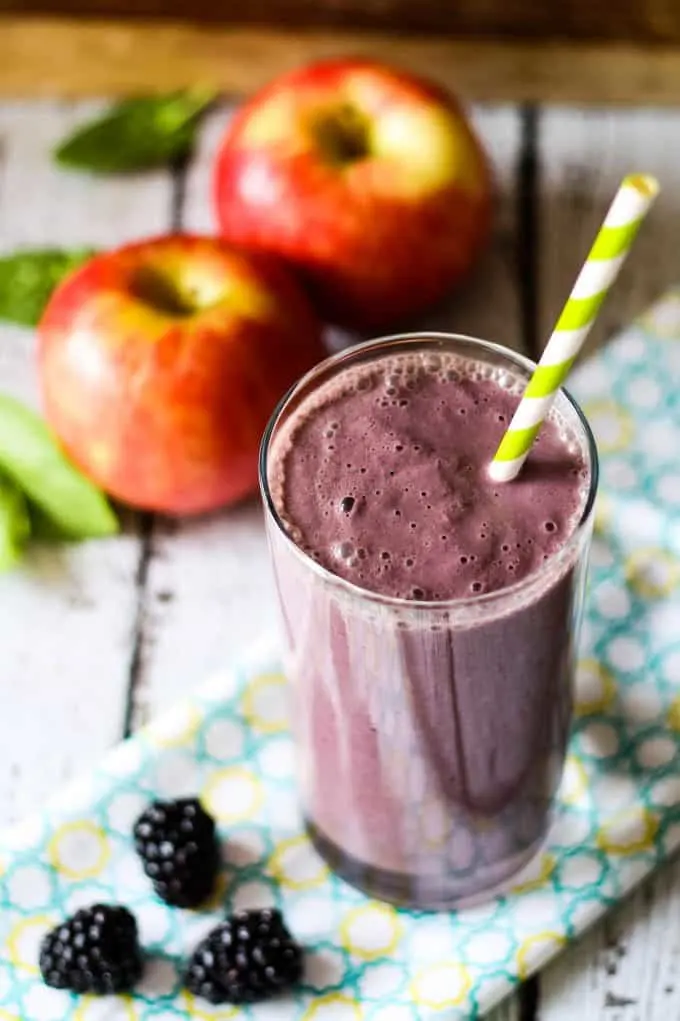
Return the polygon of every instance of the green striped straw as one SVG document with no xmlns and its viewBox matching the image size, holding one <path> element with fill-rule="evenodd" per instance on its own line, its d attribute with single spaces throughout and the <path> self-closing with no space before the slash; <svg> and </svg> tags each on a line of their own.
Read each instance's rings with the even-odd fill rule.
<svg viewBox="0 0 680 1021">
<path fill-rule="evenodd" d="M 652 176 L 636 174 L 624 178 L 608 212 L 541 358 L 528 383 L 519 405 L 489 467 L 489 473 L 494 481 L 509 482 L 517 476 L 550 409 L 577 356 L 602 304 L 628 253 L 643 220 L 659 190 L 658 182 Z"/>
</svg>

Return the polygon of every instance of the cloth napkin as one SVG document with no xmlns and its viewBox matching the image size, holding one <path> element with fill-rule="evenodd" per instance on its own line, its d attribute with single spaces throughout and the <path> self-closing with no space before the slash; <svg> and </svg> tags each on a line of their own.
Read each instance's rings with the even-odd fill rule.
<svg viewBox="0 0 680 1021">
<path fill-rule="evenodd" d="M 680 292 L 670 294 L 576 373 L 571 386 L 594 427 L 601 453 L 602 479 L 577 692 L 576 720 L 560 796 L 559 812 L 545 848 L 517 880 L 510 893 L 470 910 L 441 914 L 412 913 L 369 900 L 330 874 L 304 835 L 297 800 L 287 716 L 286 685 L 274 654 L 263 649 L 216 677 L 164 717 L 113 751 L 93 774 L 67 788 L 45 810 L 0 835 L 0 1021 L 164 1021 L 240 1017 L 261 1021 L 408 1021 L 478 1017 L 575 938 L 680 846 Z M 306 971 L 301 989 L 274 1002 L 240 1009 L 210 1007 L 181 989 L 181 967 L 200 938 L 230 909 L 280 905 L 296 938 L 306 946 Z M 80 998 L 44 987 L 37 972 L 37 948 L 42 934 L 66 915 L 93 901 L 121 901 L 136 913 L 149 965 L 132 997 Z M 218 821 L 224 844 L 224 865 L 215 895 L 203 911 L 170 909 L 155 897 L 133 850 L 130 833 L 134 819 L 151 798 L 198 793 Z"/>
</svg>

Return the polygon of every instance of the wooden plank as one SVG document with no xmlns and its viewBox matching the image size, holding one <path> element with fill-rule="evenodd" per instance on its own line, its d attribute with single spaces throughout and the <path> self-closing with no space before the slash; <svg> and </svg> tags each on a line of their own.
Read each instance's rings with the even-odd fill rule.
<svg viewBox="0 0 680 1021">
<path fill-rule="evenodd" d="M 212 517 L 176 525 L 162 524 L 155 532 L 149 569 L 149 603 L 142 680 L 137 696 L 136 720 L 172 701 L 212 670 L 218 669 L 277 623 L 260 508 L 256 500 Z M 476 280 L 462 294 L 433 315 L 426 325 L 496 338 L 509 344 L 520 345 L 513 258 L 515 235 L 515 171 L 519 141 L 519 118 L 513 109 L 474 110 L 476 126 L 487 145 L 496 170 L 499 211 L 497 238 Z M 183 224 L 190 229 L 209 231 L 214 225 L 210 200 L 210 176 L 214 150 L 230 114 L 227 109 L 216 112 L 205 124 L 198 152 L 187 179 Z"/>
<path fill-rule="evenodd" d="M 134 725 L 178 699 L 209 674 L 222 667 L 274 626 L 276 621 L 260 507 L 255 499 L 221 513 L 180 522 L 157 519 L 152 538 L 148 569 L 147 594 L 141 672 L 135 696 Z M 183 228 L 208 233 L 215 229 L 210 200 L 210 176 L 214 150 L 230 112 L 227 108 L 215 112 L 204 124 L 195 158 L 185 181 L 181 220 Z"/>
<path fill-rule="evenodd" d="M 226 4 L 220 0 L 194 0 L 190 8 L 193 21 L 266 23 L 305 26 L 319 25 L 346 26 L 353 28 L 377 28 L 386 30 L 447 32 L 453 34 L 574 38 L 589 39 L 680 40 L 680 10 L 665 0 L 619 0 L 614 18 L 609 0 L 573 0 L 568 4 L 536 4 L 534 0 L 487 0 L 483 5 L 476 0 L 457 0 L 456 5 L 439 0 L 314 0 L 250 0 L 247 5 Z M 4 0 L 3 7 L 10 11 L 128 17 L 186 17 L 187 10 L 185 0 L 165 0 L 161 6 L 157 0 Z"/>
<path fill-rule="evenodd" d="M 0 824 L 33 808 L 72 773 L 96 762 L 105 748 L 121 737 L 131 639 L 137 601 L 135 580 L 140 546 L 133 528 L 124 536 L 111 540 L 67 546 L 32 548 L 24 564 L 14 573 L 0 577 L 0 680 L 3 707 L 0 716 Z M 0 105 L 0 250 L 36 245 L 110 245 L 144 232 L 161 230 L 168 221 L 170 201 L 169 175 L 161 173 L 134 180 L 96 180 L 56 171 L 48 156 L 54 143 L 79 120 L 93 113 L 93 104 L 42 103 Z M 0 324 L 0 388 L 37 406 L 34 332 Z"/>
<path fill-rule="evenodd" d="M 587 350 L 592 349 L 639 314 L 667 287 L 677 283 L 680 270 L 677 239 L 680 138 L 680 114 L 669 111 L 594 111 L 559 109 L 542 114 L 539 125 L 540 233 L 537 252 L 541 271 L 539 324 L 542 337 L 547 338 L 622 176 L 634 169 L 657 175 L 663 189 L 647 220 L 592 333 Z"/>
<path fill-rule="evenodd" d="M 533 1019 L 522 1014 L 521 1002 L 519 996 L 515 995 L 510 997 L 489 1014 L 487 1016 L 487 1021 L 533 1021 Z"/>
<path fill-rule="evenodd" d="M 621 175 L 634 168 L 658 174 L 663 190 L 593 334 L 590 349 L 645 308 L 669 283 L 677 283 L 680 266 L 677 248 L 680 114 L 665 112 L 589 112 L 567 109 L 544 112 L 539 127 L 541 189 L 539 255 L 541 274 L 541 330 L 546 337 Z M 541 1021 L 570 1021 L 577 1016 L 587 1021 L 663 1021 L 680 1016 L 680 938 L 677 920 L 680 915 L 680 863 L 667 867 L 577 945 L 561 956 L 541 977 Z"/>
<path fill-rule="evenodd" d="M 518 222 L 518 174 L 521 143 L 521 119 L 515 108 L 474 106 L 470 110 L 472 123 L 488 154 L 494 177 L 495 201 L 495 224 L 493 237 L 488 250 L 473 273 L 441 307 L 426 316 L 423 324 L 426 328 L 447 330 L 476 336 L 520 350 L 524 348 L 518 290 L 519 268 L 520 226 Z"/>
<path fill-rule="evenodd" d="M 255 500 L 228 511 L 201 519 L 179 523 L 159 522 L 154 532 L 148 570 L 146 617 L 140 684 L 136 694 L 134 720 L 136 725 L 190 690 L 192 686 L 276 628 L 277 619 L 260 508 Z M 469 332 L 521 346 L 516 291 L 516 168 L 520 139 L 520 120 L 514 108 L 475 109 L 471 112 L 477 129 L 488 149 L 495 169 L 498 195 L 497 232 L 487 259 L 466 291 L 431 317 L 428 326 Z M 186 180 L 183 225 L 189 229 L 208 233 L 215 228 L 210 198 L 210 174 L 215 149 L 232 111 L 225 107 L 209 117 L 203 127 L 197 153 Z M 491 1015 L 491 1021 L 520 1021 L 519 1001 L 513 997 Z"/>
<path fill-rule="evenodd" d="M 0 14 L 0 96 L 109 95 L 180 88 L 200 82 L 212 84 L 228 94 L 248 94 L 273 77 L 307 60 L 357 53 L 396 63 L 429 76 L 475 101 L 520 102 L 607 103 L 676 105 L 680 91 L 680 60 L 673 46 L 643 47 L 637 44 L 577 44 L 560 41 L 541 42 L 465 40 L 428 35 L 318 30 L 305 31 L 144 20 L 30 17 Z"/>
</svg>

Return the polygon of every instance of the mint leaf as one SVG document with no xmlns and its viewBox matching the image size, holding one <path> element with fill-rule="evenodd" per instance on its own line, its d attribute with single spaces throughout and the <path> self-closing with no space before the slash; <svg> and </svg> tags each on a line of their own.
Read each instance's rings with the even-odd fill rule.
<svg viewBox="0 0 680 1021">
<path fill-rule="evenodd" d="M 28 501 L 28 510 L 30 525 L 31 538 L 48 544 L 74 541 L 73 536 L 65 531 L 37 505 Z"/>
<path fill-rule="evenodd" d="M 65 251 L 54 249 L 25 250 L 0 258 L 0 318 L 25 326 L 35 326 L 39 321 L 43 311 L 53 291 L 63 278 L 90 258 L 94 253 L 90 248 Z"/>
<path fill-rule="evenodd" d="M 0 476 L 0 572 L 6 571 L 15 565 L 22 554 L 24 545 L 30 534 L 30 524 L 27 506 L 23 495 L 19 488 L 8 478 Z"/>
<path fill-rule="evenodd" d="M 117 518 L 103 493 L 69 462 L 56 443 L 44 422 L 31 411 L 9 396 L 0 395 L 0 471 L 12 481 L 67 536 L 74 539 L 109 536 L 119 531 Z"/>
<path fill-rule="evenodd" d="M 56 161 L 63 166 L 100 174 L 138 171 L 166 164 L 189 153 L 194 140 L 199 117 L 216 98 L 216 92 L 200 89 L 195 89 L 166 96 L 129 99 L 115 105 L 102 117 L 81 128 L 58 146 L 54 153 Z"/>
</svg>

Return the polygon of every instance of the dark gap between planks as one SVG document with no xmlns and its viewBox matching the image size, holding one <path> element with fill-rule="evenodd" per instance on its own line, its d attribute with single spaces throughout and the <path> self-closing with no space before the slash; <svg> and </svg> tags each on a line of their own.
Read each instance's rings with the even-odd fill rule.
<svg viewBox="0 0 680 1021">
<path fill-rule="evenodd" d="M 154 555 L 156 526 L 161 519 L 158 514 L 142 512 L 139 516 L 140 555 L 135 579 L 136 597 L 136 607 L 133 627 L 132 648 L 127 677 L 127 685 L 123 725 L 123 737 L 128 738 L 136 727 L 137 698 L 143 677 L 145 662 L 144 658 L 149 639 L 148 631 L 150 616 L 148 610 L 149 593 L 148 589 L 149 569 Z M 176 162 L 171 169 L 172 187 L 169 229 L 174 232 L 182 231 L 183 226 L 186 192 L 186 184 L 189 161 L 185 159 Z"/>
<path fill-rule="evenodd" d="M 521 124 L 521 136 L 517 175 L 518 227 L 517 264 L 520 324 L 524 350 L 533 360 L 538 360 L 543 346 L 539 333 L 538 314 L 539 275 L 538 222 L 540 197 L 539 190 L 538 136 L 539 114 L 535 106 L 525 106 L 520 110 Z M 518 991 L 519 1021 L 539 1021 L 539 978 L 535 976 L 523 982 Z"/>
<path fill-rule="evenodd" d="M 525 106 L 520 109 L 521 131 L 517 175 L 517 281 L 519 301 L 520 327 L 526 354 L 537 361 L 543 349 L 544 342 L 539 333 L 539 233 L 538 224 L 540 199 L 539 194 L 539 170 L 538 147 L 539 113 L 535 106 Z"/>
<path fill-rule="evenodd" d="M 537 153 L 538 113 L 534 106 L 526 106 L 521 111 L 521 141 L 517 172 L 518 229 L 517 270 L 521 333 L 525 350 L 530 357 L 537 359 L 540 353 L 538 326 L 538 157 Z M 154 535 L 159 516 L 143 512 L 140 516 L 140 554 L 136 578 L 137 599 L 124 719 L 123 736 L 127 737 L 132 733 L 135 723 L 136 696 L 142 680 L 148 621 L 148 587 L 149 569 L 154 553 Z M 173 168 L 173 188 L 171 212 L 171 230 L 182 230 L 186 190 L 187 162 L 182 162 Z M 518 991 L 519 1021 L 538 1021 L 539 995 L 538 979 L 534 977 L 523 983 Z"/>
</svg>

